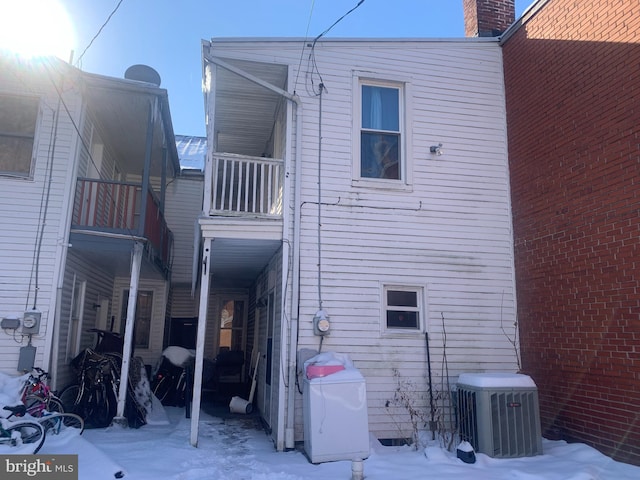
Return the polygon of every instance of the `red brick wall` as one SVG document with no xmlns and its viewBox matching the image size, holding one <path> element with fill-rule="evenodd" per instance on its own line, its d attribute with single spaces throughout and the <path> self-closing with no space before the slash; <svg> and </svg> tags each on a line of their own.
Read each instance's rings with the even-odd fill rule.
<svg viewBox="0 0 640 480">
<path fill-rule="evenodd" d="M 463 7 L 465 23 L 465 36 L 470 37 L 481 36 L 479 37 L 495 36 L 504 31 L 515 21 L 515 0 L 463 0 Z"/>
<path fill-rule="evenodd" d="M 533 377 L 539 388 L 544 435 L 586 442 L 617 459 L 640 465 L 640 2 L 636 0 L 550 0 L 504 43 L 504 59 L 519 317 L 523 370 Z"/>
</svg>

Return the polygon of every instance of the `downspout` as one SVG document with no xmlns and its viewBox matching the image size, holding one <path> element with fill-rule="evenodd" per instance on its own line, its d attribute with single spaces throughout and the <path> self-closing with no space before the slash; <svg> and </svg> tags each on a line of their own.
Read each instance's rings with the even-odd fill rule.
<svg viewBox="0 0 640 480">
<path fill-rule="evenodd" d="M 285 431 L 285 448 L 289 450 L 294 448 L 295 396 L 297 377 L 296 367 L 297 359 L 297 347 L 299 323 L 299 294 L 300 272 L 300 232 L 301 200 L 302 128 L 302 104 L 300 99 L 296 94 L 293 100 L 296 107 L 296 132 L 295 155 L 294 202 L 294 236 L 292 291 L 290 339 L 288 389 L 287 411 Z"/>
<path fill-rule="evenodd" d="M 302 102 L 298 94 L 292 94 L 230 64 L 218 58 L 209 55 L 205 55 L 206 60 L 238 75 L 282 96 L 295 105 L 296 109 L 296 128 L 294 194 L 294 215 L 293 266 L 290 339 L 289 345 L 287 405 L 285 429 L 285 449 L 294 449 L 295 398 L 297 345 L 299 322 L 299 311 L 300 251 L 301 184 L 302 144 Z"/>
</svg>

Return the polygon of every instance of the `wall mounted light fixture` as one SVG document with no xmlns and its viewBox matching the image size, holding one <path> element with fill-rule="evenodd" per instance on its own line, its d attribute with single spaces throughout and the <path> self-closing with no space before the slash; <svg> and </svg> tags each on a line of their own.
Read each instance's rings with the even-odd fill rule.
<svg viewBox="0 0 640 480">
<path fill-rule="evenodd" d="M 442 148 L 444 144 L 440 143 L 437 145 L 432 145 L 430 148 L 430 153 L 435 154 L 439 156 L 443 154 L 444 152 Z"/>
</svg>

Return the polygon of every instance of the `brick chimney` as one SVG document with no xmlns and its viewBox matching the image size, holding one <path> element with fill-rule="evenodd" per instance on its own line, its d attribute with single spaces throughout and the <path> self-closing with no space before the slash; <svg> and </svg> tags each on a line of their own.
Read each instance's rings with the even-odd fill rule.
<svg viewBox="0 0 640 480">
<path fill-rule="evenodd" d="M 504 32 L 515 20 L 515 0 L 463 0 L 463 4 L 465 27 L 465 36 L 470 37 L 489 37 L 498 36 Z"/>
</svg>

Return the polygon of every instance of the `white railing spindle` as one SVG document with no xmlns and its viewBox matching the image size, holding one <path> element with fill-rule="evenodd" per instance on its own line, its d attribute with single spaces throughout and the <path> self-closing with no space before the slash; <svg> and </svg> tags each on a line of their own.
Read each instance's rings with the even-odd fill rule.
<svg viewBox="0 0 640 480">
<path fill-rule="evenodd" d="M 234 154 L 214 153 L 212 175 L 210 179 L 212 196 L 210 203 L 210 215 L 237 215 L 281 216 L 283 187 L 282 171 L 283 161 L 278 159 L 255 157 Z"/>
</svg>

